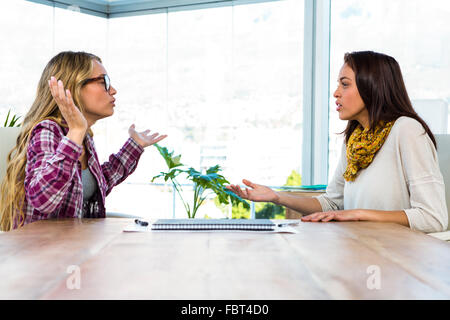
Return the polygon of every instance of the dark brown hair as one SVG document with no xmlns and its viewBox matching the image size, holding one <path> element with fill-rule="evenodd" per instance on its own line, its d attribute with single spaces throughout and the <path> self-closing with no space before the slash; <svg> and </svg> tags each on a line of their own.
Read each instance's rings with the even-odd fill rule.
<svg viewBox="0 0 450 320">
<path fill-rule="evenodd" d="M 393 58 L 387 55 L 371 51 L 361 51 L 357 52 L 346 53 L 344 57 L 344 62 L 352 69 L 355 74 L 356 84 L 360 95 L 364 103 L 369 115 L 369 124 L 371 131 L 379 121 L 396 121 L 400 116 L 405 116 L 413 118 L 420 122 L 436 148 L 436 142 L 434 136 L 425 121 L 417 114 L 413 108 L 406 89 L 400 67 L 397 61 Z M 355 120 L 350 120 L 344 132 L 346 143 L 359 123 Z"/>
</svg>

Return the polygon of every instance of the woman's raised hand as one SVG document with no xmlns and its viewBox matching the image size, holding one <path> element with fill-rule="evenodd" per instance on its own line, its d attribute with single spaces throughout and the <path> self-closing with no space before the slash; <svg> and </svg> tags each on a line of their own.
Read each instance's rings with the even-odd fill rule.
<svg viewBox="0 0 450 320">
<path fill-rule="evenodd" d="M 73 99 L 69 90 L 68 89 L 64 90 L 64 86 L 61 80 L 57 81 L 55 77 L 52 76 L 50 80 L 48 81 L 51 93 L 67 124 L 69 128 L 69 132 L 68 137 L 73 139 L 76 143 L 81 144 L 84 138 L 85 133 L 88 128 L 88 123 L 86 119 L 77 106 L 75 106 Z"/>
<path fill-rule="evenodd" d="M 147 147 L 156 143 L 167 137 L 167 135 L 159 135 L 159 133 L 155 133 L 150 135 L 150 130 L 146 130 L 142 132 L 138 132 L 135 130 L 135 126 L 136 125 L 132 124 L 129 129 L 128 132 L 129 132 L 129 136 L 132 138 L 143 148 Z"/>
<path fill-rule="evenodd" d="M 253 183 L 243 178 L 243 183 L 252 189 L 244 188 L 246 189 L 241 189 L 239 185 L 234 185 L 232 184 L 226 187 L 228 189 L 232 191 L 240 197 L 249 200 L 257 202 L 274 202 L 276 203 L 279 199 L 279 195 L 269 187 Z"/>
</svg>

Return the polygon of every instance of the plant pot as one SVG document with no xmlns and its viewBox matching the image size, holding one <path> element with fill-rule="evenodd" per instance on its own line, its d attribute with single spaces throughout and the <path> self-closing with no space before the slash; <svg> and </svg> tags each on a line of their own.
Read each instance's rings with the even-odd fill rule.
<svg viewBox="0 0 450 320">
<path fill-rule="evenodd" d="M 20 127 L 0 127 L 0 182 L 2 181 L 4 176 L 6 173 L 7 157 L 9 153 L 16 144 L 17 138 L 22 128 Z"/>
</svg>

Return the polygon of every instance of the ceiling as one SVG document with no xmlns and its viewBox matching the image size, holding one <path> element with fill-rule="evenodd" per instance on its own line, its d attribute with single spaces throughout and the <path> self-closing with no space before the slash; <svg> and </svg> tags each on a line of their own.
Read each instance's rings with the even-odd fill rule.
<svg viewBox="0 0 450 320">
<path fill-rule="evenodd" d="M 113 18 L 127 16 L 165 12 L 168 10 L 182 10 L 233 5 L 245 4 L 257 2 L 276 1 L 280 0 L 26 0 L 33 2 L 57 7 L 80 12 L 106 18 Z M 189 8 L 185 6 L 190 6 Z"/>
</svg>

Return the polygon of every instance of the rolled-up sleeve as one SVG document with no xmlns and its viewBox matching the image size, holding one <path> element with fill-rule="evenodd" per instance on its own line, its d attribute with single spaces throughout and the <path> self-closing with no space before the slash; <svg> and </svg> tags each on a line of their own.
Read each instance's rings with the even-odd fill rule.
<svg viewBox="0 0 450 320">
<path fill-rule="evenodd" d="M 422 127 L 419 123 L 410 123 L 408 129 L 408 134 L 400 135 L 399 142 L 402 164 L 408 187 L 410 194 L 410 202 L 411 208 L 404 210 L 407 216 L 411 229 L 426 232 L 438 232 L 446 230 L 448 226 L 448 216 L 445 198 L 445 188 L 442 175 L 440 171 L 436 150 L 433 143 Z"/>
</svg>

